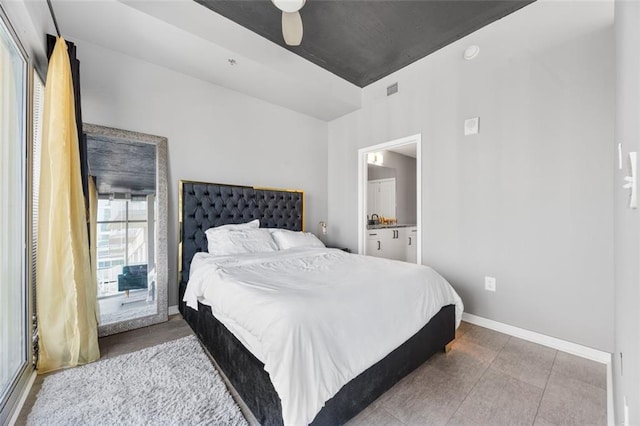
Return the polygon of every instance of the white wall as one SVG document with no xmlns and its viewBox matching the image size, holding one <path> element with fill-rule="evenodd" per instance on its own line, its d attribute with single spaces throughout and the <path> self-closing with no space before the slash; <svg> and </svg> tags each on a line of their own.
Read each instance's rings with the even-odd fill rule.
<svg viewBox="0 0 640 426">
<path fill-rule="evenodd" d="M 357 149 L 422 132 L 423 174 L 423 262 L 441 272 L 459 292 L 469 313 L 606 351 L 613 350 L 613 269 L 612 144 L 614 129 L 614 85 L 613 6 L 606 2 L 557 2 L 539 1 L 369 86 L 363 90 L 363 109 L 329 123 L 329 220 L 334 244 L 357 249 Z M 480 115 L 480 135 L 463 137 L 463 119 Z M 480 56 L 470 63 L 461 59 L 464 48 L 470 44 L 481 45 Z M 482 288 L 485 274 L 497 277 L 497 293 L 487 292 Z M 398 81 L 399 93 L 386 98 L 385 86 Z"/>
<path fill-rule="evenodd" d="M 629 152 L 640 152 L 640 61 L 638 54 L 640 43 L 640 2 L 617 1 L 615 13 L 617 64 L 617 108 L 616 137 L 610 148 L 617 149 L 617 142 L 622 144 L 625 159 L 623 170 L 616 170 L 614 183 L 615 191 L 615 274 L 616 281 L 615 302 L 615 319 L 614 390 L 616 402 L 617 424 L 624 422 L 624 399 L 626 398 L 629 408 L 629 425 L 640 425 L 640 273 L 640 211 L 628 208 L 629 198 L 629 191 L 622 189 L 623 178 L 629 175 L 627 157 Z"/>
<path fill-rule="evenodd" d="M 305 190 L 307 229 L 313 231 L 319 220 L 326 220 L 327 198 L 327 123 L 245 95 L 79 40 L 72 40 L 77 43 L 78 56 L 81 60 L 81 79 L 83 118 L 85 122 L 168 137 L 169 165 L 169 305 L 177 305 L 177 285 L 178 183 L 181 179 Z"/>
</svg>

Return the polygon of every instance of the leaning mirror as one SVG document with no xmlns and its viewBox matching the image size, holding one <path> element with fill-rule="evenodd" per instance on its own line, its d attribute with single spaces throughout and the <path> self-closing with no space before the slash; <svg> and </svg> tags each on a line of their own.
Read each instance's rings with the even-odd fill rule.
<svg viewBox="0 0 640 426">
<path fill-rule="evenodd" d="M 167 285 L 168 281 L 167 244 L 167 138 L 84 123 L 83 129 L 86 136 L 87 170 L 89 177 L 89 230 L 93 264 L 93 273 L 97 283 L 97 301 L 99 313 L 99 335 L 104 336 L 146 326 L 167 320 Z"/>
</svg>

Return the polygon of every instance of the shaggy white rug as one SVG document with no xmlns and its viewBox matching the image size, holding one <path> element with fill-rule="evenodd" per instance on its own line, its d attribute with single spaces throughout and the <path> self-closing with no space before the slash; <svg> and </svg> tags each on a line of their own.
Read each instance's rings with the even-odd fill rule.
<svg viewBox="0 0 640 426">
<path fill-rule="evenodd" d="M 27 421 L 28 425 L 233 425 L 248 425 L 232 397 L 195 336 L 189 336 L 153 347 L 60 372 L 46 377 Z"/>
</svg>

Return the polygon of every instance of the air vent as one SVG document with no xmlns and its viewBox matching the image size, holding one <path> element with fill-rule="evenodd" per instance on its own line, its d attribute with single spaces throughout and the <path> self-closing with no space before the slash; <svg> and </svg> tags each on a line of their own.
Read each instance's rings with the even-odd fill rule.
<svg viewBox="0 0 640 426">
<path fill-rule="evenodd" d="M 395 83 L 387 87 L 387 96 L 390 96 L 398 92 L 398 83 Z"/>
</svg>

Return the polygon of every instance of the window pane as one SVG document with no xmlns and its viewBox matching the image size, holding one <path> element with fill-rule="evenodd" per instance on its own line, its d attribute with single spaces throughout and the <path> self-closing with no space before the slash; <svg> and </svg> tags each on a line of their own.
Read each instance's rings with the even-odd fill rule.
<svg viewBox="0 0 640 426">
<path fill-rule="evenodd" d="M 98 299 L 118 294 L 118 276 L 123 274 L 123 267 L 135 265 L 147 265 L 148 258 L 147 200 L 100 199 L 98 203 L 97 250 Z"/>
<path fill-rule="evenodd" d="M 36 72 L 33 72 L 33 92 L 32 135 L 31 186 L 31 264 L 31 274 L 30 278 L 31 292 L 31 313 L 37 312 L 36 288 L 37 282 L 37 258 L 39 211 L 39 196 L 41 157 L 43 113 L 44 103 L 44 85 Z M 32 343 L 36 350 L 34 354 L 37 358 L 37 341 Z M 33 324 L 36 328 L 33 332 L 34 336 L 37 336 L 37 324 Z"/>
<path fill-rule="evenodd" d="M 147 200 L 130 200 L 129 203 L 129 221 L 136 221 L 140 220 L 145 221 L 147 220 Z"/>
<path fill-rule="evenodd" d="M 135 265 L 146 264 L 148 263 L 147 254 L 147 238 L 148 234 L 146 222 L 135 222 L 129 223 L 128 240 L 128 265 Z"/>
<path fill-rule="evenodd" d="M 116 199 L 112 200 L 108 199 L 98 199 L 98 215 L 97 220 L 98 222 L 105 221 L 126 221 L 126 200 Z"/>
<path fill-rule="evenodd" d="M 122 268 L 125 264 L 126 234 L 126 222 L 117 223 L 98 223 L 97 228 L 97 265 L 98 287 L 98 297 L 104 297 L 118 293 L 118 275 L 122 273 Z"/>
<path fill-rule="evenodd" d="M 25 251 L 25 160 L 25 101 L 26 93 L 25 62 L 0 18 L 0 349 L 0 407 L 8 395 L 8 392 L 25 365 L 27 349 L 26 342 L 27 329 L 26 314 Z"/>
</svg>

